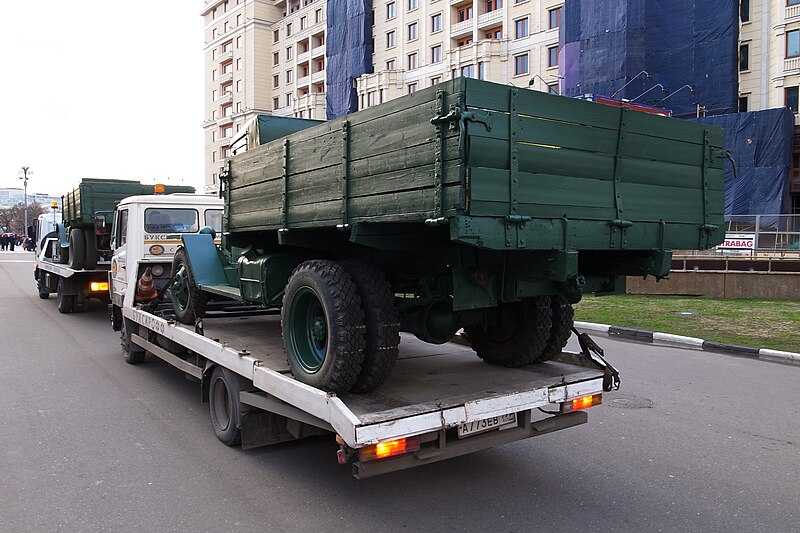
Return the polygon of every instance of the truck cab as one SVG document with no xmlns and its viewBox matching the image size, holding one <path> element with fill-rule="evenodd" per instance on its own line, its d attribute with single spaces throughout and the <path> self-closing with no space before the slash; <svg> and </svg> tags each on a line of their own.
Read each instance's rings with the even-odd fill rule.
<svg viewBox="0 0 800 533">
<path fill-rule="evenodd" d="M 155 290 L 162 290 L 172 275 L 171 270 L 173 257 L 181 242 L 181 234 L 196 233 L 207 226 L 220 233 L 222 222 L 222 201 L 214 196 L 178 193 L 166 195 L 140 195 L 126 198 L 119 203 L 115 211 L 111 246 L 113 251 L 108 279 L 111 301 L 112 323 L 119 325 L 120 310 L 123 306 L 132 307 L 137 299 L 137 284 L 148 268 Z"/>
</svg>

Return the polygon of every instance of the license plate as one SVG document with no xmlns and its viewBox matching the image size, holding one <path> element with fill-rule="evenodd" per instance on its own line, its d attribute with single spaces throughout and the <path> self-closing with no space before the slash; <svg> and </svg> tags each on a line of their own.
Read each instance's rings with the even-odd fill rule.
<svg viewBox="0 0 800 533">
<path fill-rule="evenodd" d="M 495 429 L 507 429 L 511 427 L 515 427 L 517 423 L 516 412 L 508 414 L 460 424 L 457 428 L 458 437 L 463 437 L 472 435 Z"/>
</svg>

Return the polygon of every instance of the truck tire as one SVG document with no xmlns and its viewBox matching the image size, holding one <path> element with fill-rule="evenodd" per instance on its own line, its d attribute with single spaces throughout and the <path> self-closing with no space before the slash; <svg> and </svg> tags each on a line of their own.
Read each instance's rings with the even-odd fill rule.
<svg viewBox="0 0 800 533">
<path fill-rule="evenodd" d="M 40 299 L 49 299 L 50 292 L 46 282 L 46 275 L 42 270 L 38 270 L 38 276 L 37 283 L 38 295 Z"/>
<path fill-rule="evenodd" d="M 137 324 L 128 318 L 123 318 L 120 331 L 122 352 L 126 362 L 133 365 L 142 363 L 147 355 L 145 350 L 131 341 L 131 333 L 138 333 L 139 328 Z"/>
<path fill-rule="evenodd" d="M 85 246 L 84 267 L 87 270 L 92 270 L 96 269 L 98 260 L 97 253 L 97 239 L 93 228 L 83 228 Z"/>
<path fill-rule="evenodd" d="M 179 322 L 189 325 L 194 325 L 197 319 L 204 317 L 208 301 L 208 295 L 198 288 L 188 262 L 185 250 L 181 247 L 174 256 L 171 270 L 174 274 L 174 280 L 170 289 L 174 313 Z"/>
<path fill-rule="evenodd" d="M 57 308 L 60 313 L 65 314 L 74 312 L 75 302 L 75 295 L 65 295 L 63 289 L 64 281 L 63 279 L 59 279 L 57 287 Z"/>
<path fill-rule="evenodd" d="M 355 261 L 340 262 L 355 283 L 365 316 L 365 348 L 361 371 L 350 392 L 363 393 L 372 391 L 384 383 L 389 376 L 399 353 L 398 346 L 400 342 L 400 322 L 399 313 L 394 301 L 394 294 L 382 271 L 373 264 Z"/>
<path fill-rule="evenodd" d="M 465 330 L 474 350 L 481 359 L 488 363 L 508 367 L 517 367 L 536 362 L 545 348 L 550 336 L 552 313 L 549 296 L 527 298 L 519 302 L 502 304 L 499 309 L 498 323 L 488 328 L 479 325 L 467 326 Z"/>
<path fill-rule="evenodd" d="M 312 260 L 301 263 L 293 272 L 286 286 L 281 314 L 281 322 L 284 345 L 290 370 L 298 381 L 329 392 L 342 393 L 349 391 L 358 378 L 364 357 L 365 339 L 364 314 L 356 285 L 343 267 L 335 262 L 324 260 Z"/>
<path fill-rule="evenodd" d="M 535 363 L 547 361 L 558 355 L 567 343 L 572 333 L 572 329 L 574 322 L 574 310 L 571 304 L 562 296 L 551 296 L 552 325 L 547 343 L 544 349 L 538 358 L 534 361 Z"/>
<path fill-rule="evenodd" d="M 84 232 L 81 228 L 71 228 L 69 235 L 69 248 L 68 263 L 71 269 L 80 270 L 84 268 L 84 264 L 86 252 L 86 248 Z"/>
<path fill-rule="evenodd" d="M 209 388 L 209 407 L 212 424 L 217 438 L 226 445 L 231 446 L 241 444 L 241 419 L 240 386 L 238 377 L 226 368 L 216 365 L 211 374 Z"/>
</svg>

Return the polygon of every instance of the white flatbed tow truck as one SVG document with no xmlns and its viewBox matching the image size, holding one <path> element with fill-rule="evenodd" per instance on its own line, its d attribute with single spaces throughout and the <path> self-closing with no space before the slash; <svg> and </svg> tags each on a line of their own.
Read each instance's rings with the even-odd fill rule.
<svg viewBox="0 0 800 533">
<path fill-rule="evenodd" d="M 363 478 L 422 465 L 586 423 L 586 408 L 601 402 L 602 392 L 619 387 L 618 373 L 602 359 L 602 351 L 584 333 L 579 337 L 583 353 L 564 352 L 550 362 L 518 368 L 495 367 L 482 362 L 468 346 L 457 344 L 432 345 L 402 333 L 399 357 L 390 379 L 372 393 L 335 395 L 294 380 L 285 357 L 279 313 L 211 301 L 205 318 L 197 320 L 194 327 L 179 323 L 165 298 L 171 285 L 169 255 L 149 256 L 142 234 L 145 202 L 123 201 L 117 211 L 125 210 L 126 224 L 115 223 L 117 241 L 127 244 L 115 250 L 113 263 L 121 256 L 126 257 L 126 271 L 112 267 L 110 280 L 112 326 L 122 333 L 123 354 L 130 364 L 143 363 L 148 352 L 201 382 L 202 401 L 208 401 L 215 434 L 224 443 L 249 448 L 323 434 L 334 434 L 339 447 L 337 457 L 340 463 L 353 463 L 353 476 Z M 158 297 L 149 301 L 137 301 L 137 290 L 125 290 L 137 286 L 144 269 L 155 266 L 156 258 L 164 269 L 156 283 Z"/>
</svg>

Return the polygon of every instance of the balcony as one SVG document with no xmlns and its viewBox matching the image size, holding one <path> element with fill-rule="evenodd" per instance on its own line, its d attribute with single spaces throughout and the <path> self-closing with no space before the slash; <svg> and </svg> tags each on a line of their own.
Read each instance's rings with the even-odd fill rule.
<svg viewBox="0 0 800 533">
<path fill-rule="evenodd" d="M 230 102 L 233 100 L 233 96 L 232 92 L 227 92 L 219 95 L 215 101 L 215 103 L 219 103 L 220 104 L 228 102 Z"/>
<path fill-rule="evenodd" d="M 310 57 L 310 53 L 311 52 L 307 51 L 297 55 L 297 63 L 303 63 L 307 61 Z"/>
<path fill-rule="evenodd" d="M 308 85 L 311 79 L 311 77 L 307 75 L 308 76 L 304 76 L 297 79 L 296 84 L 299 87 Z"/>
<path fill-rule="evenodd" d="M 453 6 L 457 6 L 465 4 L 469 4 L 472 3 L 472 0 L 450 0 L 450 5 Z"/>
<path fill-rule="evenodd" d="M 323 70 L 311 74 L 311 83 L 314 83 L 323 82 L 326 80 L 325 71 Z"/>
<path fill-rule="evenodd" d="M 790 22 L 794 19 L 800 18 L 800 4 L 796 5 L 790 5 L 786 6 L 785 16 L 786 22 Z"/>
<path fill-rule="evenodd" d="M 314 58 L 325 55 L 326 49 L 325 45 L 323 44 L 312 49 L 311 52 L 311 57 Z"/>
<path fill-rule="evenodd" d="M 233 59 L 233 52 L 234 51 L 230 50 L 229 51 L 220 53 L 217 57 L 217 60 L 221 63 L 227 60 L 232 59 Z"/>
<path fill-rule="evenodd" d="M 472 33 L 473 29 L 473 19 L 469 19 L 464 21 L 451 25 L 450 36 L 453 38 L 460 37 Z"/>
<path fill-rule="evenodd" d="M 796 71 L 800 70 L 800 57 L 793 57 L 784 59 L 784 73 L 788 73 L 792 71 Z"/>
<path fill-rule="evenodd" d="M 485 39 L 466 46 L 451 49 L 447 52 L 451 65 L 456 66 L 460 66 L 474 63 L 478 61 L 486 62 L 497 61 L 508 61 L 509 53 L 508 39 Z"/>
<path fill-rule="evenodd" d="M 504 10 L 503 8 L 488 12 L 478 16 L 478 28 L 481 29 L 494 25 L 504 20 Z"/>
<path fill-rule="evenodd" d="M 228 73 L 224 73 L 219 75 L 215 81 L 221 84 L 232 80 L 233 78 L 233 74 L 234 73 L 230 72 Z"/>
</svg>

